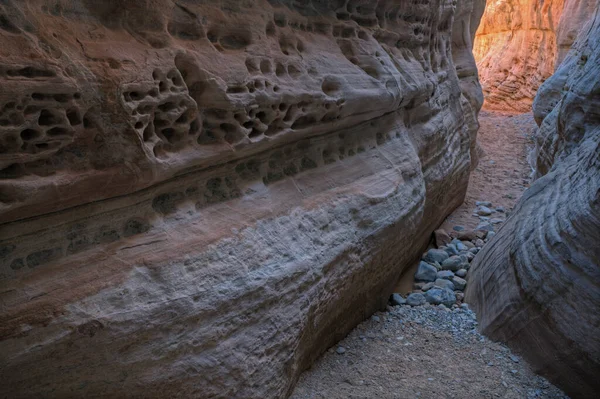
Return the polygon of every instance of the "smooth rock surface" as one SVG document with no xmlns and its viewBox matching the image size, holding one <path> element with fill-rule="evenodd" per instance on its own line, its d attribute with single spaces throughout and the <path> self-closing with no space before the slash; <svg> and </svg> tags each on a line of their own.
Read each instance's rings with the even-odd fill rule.
<svg viewBox="0 0 600 399">
<path fill-rule="evenodd" d="M 441 304 L 447 307 L 451 307 L 456 301 L 456 296 L 452 289 L 448 288 L 434 288 L 426 292 L 425 297 L 428 303 L 435 305 Z"/>
<path fill-rule="evenodd" d="M 429 249 L 423 258 L 424 261 L 427 262 L 432 263 L 436 262 L 442 264 L 446 259 L 450 258 L 449 257 L 448 253 L 444 250 L 440 249 Z"/>
<path fill-rule="evenodd" d="M 431 282 L 435 280 L 437 271 L 436 267 L 425 262 L 421 261 L 416 272 L 414 277 L 416 281 Z"/>
<path fill-rule="evenodd" d="M 457 271 L 463 267 L 464 265 L 463 259 L 462 259 L 458 256 L 454 255 L 449 258 L 441 264 L 443 270 L 456 271 Z"/>
<path fill-rule="evenodd" d="M 476 214 L 483 216 L 488 216 L 492 214 L 492 212 L 489 208 L 484 206 L 480 206 L 477 210 Z"/>
<path fill-rule="evenodd" d="M 454 278 L 454 274 L 452 271 L 446 270 L 441 270 L 443 271 L 439 271 L 436 276 L 437 279 L 448 279 L 448 280 L 452 279 L 453 276 Z"/>
<path fill-rule="evenodd" d="M 446 246 L 445 251 L 450 257 L 459 255 L 459 251 L 458 250 L 454 244 L 451 243 Z M 446 259 L 443 263 L 448 261 L 448 259 Z"/>
<path fill-rule="evenodd" d="M 460 290 L 460 291 L 464 290 L 467 284 L 466 280 L 458 276 L 454 276 L 451 280 L 452 284 L 453 283 L 455 291 L 456 290 Z"/>
<path fill-rule="evenodd" d="M 412 306 L 419 306 L 425 304 L 426 302 L 425 296 L 421 293 L 418 293 L 414 292 L 410 294 L 409 294 L 407 298 L 406 299 L 406 304 Z"/>
<path fill-rule="evenodd" d="M 422 291 L 425 292 L 434 287 L 435 285 L 435 283 L 434 282 L 430 282 L 428 283 L 427 283 L 422 287 Z"/>
<path fill-rule="evenodd" d="M 476 162 L 477 113 L 482 101 L 470 45 L 483 8 L 483 1 L 358 2 L 273 0 L 97 1 L 5 0 L 0 5 L 0 297 L 0 357 L 3 397 L 147 397 L 280 398 L 290 394 L 299 373 L 367 316 L 386 305 L 400 274 L 420 257 L 437 225 L 463 201 L 470 171 Z"/>
<path fill-rule="evenodd" d="M 393 306 L 397 306 L 406 304 L 406 299 L 401 296 L 401 295 L 397 293 L 393 293 L 391 297 L 391 301 L 390 301 Z"/>
<path fill-rule="evenodd" d="M 434 235 L 435 241 L 437 247 L 443 246 L 448 244 L 451 242 L 451 238 L 446 231 L 442 229 L 439 229 L 434 231 Z"/>
<path fill-rule="evenodd" d="M 447 279 L 436 279 L 434 285 L 437 287 L 443 288 L 447 288 L 451 290 L 454 290 L 455 286 L 454 286 L 453 282 Z"/>
<path fill-rule="evenodd" d="M 540 124 L 534 157 L 537 179 L 525 193 L 493 240 L 484 246 L 473 262 L 465 299 L 476 311 L 483 332 L 492 338 L 506 342 L 531 362 L 536 370 L 546 376 L 572 397 L 596 397 L 600 389 L 600 336 L 597 329 L 600 324 L 600 182 L 600 10 L 596 9 L 566 58 L 555 74 L 540 87 L 534 105 L 534 113 Z"/>
<path fill-rule="evenodd" d="M 476 231 L 472 230 L 464 230 L 466 231 L 459 232 L 457 236 L 458 239 L 461 240 L 466 240 L 470 241 L 476 239 L 477 237 Z"/>
</svg>

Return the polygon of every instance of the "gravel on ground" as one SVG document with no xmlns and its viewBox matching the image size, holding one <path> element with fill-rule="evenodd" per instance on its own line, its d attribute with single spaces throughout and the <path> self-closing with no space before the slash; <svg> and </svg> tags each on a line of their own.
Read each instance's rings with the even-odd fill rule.
<svg viewBox="0 0 600 399">
<path fill-rule="evenodd" d="M 296 399 L 387 398 L 458 398 L 555 399 L 568 397 L 542 377 L 535 374 L 524 360 L 500 343 L 492 342 L 478 333 L 475 314 L 462 301 L 464 287 L 468 280 L 468 263 L 501 225 L 529 184 L 530 168 L 526 159 L 535 125 L 532 114 L 513 115 L 494 112 L 481 111 L 479 141 L 482 151 L 479 165 L 472 173 L 464 204 L 450 215 L 435 234 L 434 248 L 424 254 L 421 262 L 408 270 L 398 286 L 386 311 L 377 313 L 359 325 L 344 339 L 325 353 L 311 368 L 301 375 L 292 397 Z M 445 301 L 442 294 L 454 294 L 457 302 Z M 426 302 L 447 304 L 434 305 Z"/>
<path fill-rule="evenodd" d="M 381 398 L 399 399 L 410 398 L 524 398 L 529 399 L 540 398 L 549 399 L 568 398 L 545 379 L 534 374 L 525 361 L 501 344 L 492 342 L 477 332 L 475 316 L 468 308 L 449 309 L 441 305 L 436 306 L 428 305 L 413 307 L 406 305 L 392 306 L 363 322 L 343 340 L 333 347 L 308 370 L 300 378 L 292 397 L 296 399 Z"/>
</svg>

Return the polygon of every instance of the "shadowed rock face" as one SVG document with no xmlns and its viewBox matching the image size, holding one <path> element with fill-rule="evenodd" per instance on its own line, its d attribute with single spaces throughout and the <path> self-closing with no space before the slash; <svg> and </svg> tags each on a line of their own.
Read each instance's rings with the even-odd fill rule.
<svg viewBox="0 0 600 399">
<path fill-rule="evenodd" d="M 598 9 L 581 31 L 580 36 L 556 73 L 540 87 L 534 105 L 535 118 L 541 123 L 537 138 L 535 157 L 538 179 L 526 192 L 511 216 L 491 242 L 476 258 L 472 265 L 466 299 L 477 311 L 482 331 L 493 338 L 504 341 L 521 352 L 542 373 L 547 376 L 573 397 L 595 397 L 600 390 L 600 334 L 600 215 L 600 13 Z"/>
<path fill-rule="evenodd" d="M 301 370 L 364 318 L 384 305 L 403 269 L 419 257 L 435 227 L 464 199 L 482 98 L 469 48 L 483 7 L 482 1 L 377 1 L 76 1 L 8 0 L 0 6 L 0 150 L 0 390 L 3 396 L 97 396 L 270 398 L 286 396 Z"/>
<path fill-rule="evenodd" d="M 476 37 L 473 51 L 476 59 L 485 98 L 485 108 L 506 111 L 529 112 L 538 87 L 551 75 L 564 58 L 584 23 L 600 4 L 599 0 L 489 0 Z"/>
</svg>

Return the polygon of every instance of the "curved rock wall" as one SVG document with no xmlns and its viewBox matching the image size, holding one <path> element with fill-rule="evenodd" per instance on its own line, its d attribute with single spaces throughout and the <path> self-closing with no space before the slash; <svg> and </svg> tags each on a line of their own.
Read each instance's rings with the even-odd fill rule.
<svg viewBox="0 0 600 399">
<path fill-rule="evenodd" d="M 576 43 L 556 73 L 540 87 L 534 105 L 536 119 L 542 120 L 537 138 L 536 153 L 538 179 L 526 192 L 511 216 L 491 242 L 476 258 L 472 265 L 466 299 L 477 311 L 481 328 L 486 335 L 505 342 L 521 351 L 538 370 L 564 389 L 571 397 L 592 398 L 600 391 L 600 334 L 600 206 L 600 11 L 596 10 L 589 23 L 584 26 Z"/>
<path fill-rule="evenodd" d="M 599 0 L 495 0 L 488 1 L 481 25 L 477 32 L 473 51 L 476 59 L 485 98 L 485 108 L 494 110 L 529 112 L 538 87 L 551 76 L 566 54 L 584 23 L 600 4 Z"/>
<path fill-rule="evenodd" d="M 0 4 L 0 248 L 0 392 L 2 397 L 140 396 L 275 398 L 289 393 L 300 371 L 365 317 L 384 306 L 402 270 L 419 257 L 435 227 L 462 201 L 467 185 L 481 99 L 473 59 L 468 55 L 483 1 L 420 0 L 252 1 L 186 1 L 118 0 L 104 1 L 7 0 Z"/>
</svg>

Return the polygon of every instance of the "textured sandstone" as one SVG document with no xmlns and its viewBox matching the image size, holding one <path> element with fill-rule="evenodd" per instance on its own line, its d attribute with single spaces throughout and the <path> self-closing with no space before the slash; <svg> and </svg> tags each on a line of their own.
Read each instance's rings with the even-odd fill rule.
<svg viewBox="0 0 600 399">
<path fill-rule="evenodd" d="M 300 371 L 354 326 L 384 304 L 403 269 L 419 258 L 434 228 L 461 202 L 466 190 L 482 97 L 469 50 L 483 5 L 481 1 L 422 0 L 416 1 L 150 1 L 76 1 L 10 0 L 0 4 L 0 202 L 0 392 L 2 397 L 44 397 L 95 396 L 271 398 L 288 395 Z"/>
<path fill-rule="evenodd" d="M 541 122 L 534 155 L 538 180 L 528 189 L 510 217 L 492 241 L 479 254 L 472 265 L 466 299 L 476 309 L 483 332 L 493 338 L 505 341 L 523 353 L 535 366 L 573 397 L 596 397 L 600 389 L 600 333 L 600 201 L 600 11 L 596 10 L 557 72 L 540 87 L 534 105 L 535 117 Z"/>
<path fill-rule="evenodd" d="M 537 89 L 554 71 L 566 54 L 582 26 L 600 4 L 598 0 L 496 0 L 487 2 L 486 9 L 475 40 L 473 51 L 476 59 L 485 98 L 485 107 L 489 109 L 524 112 L 530 111 Z"/>
</svg>

